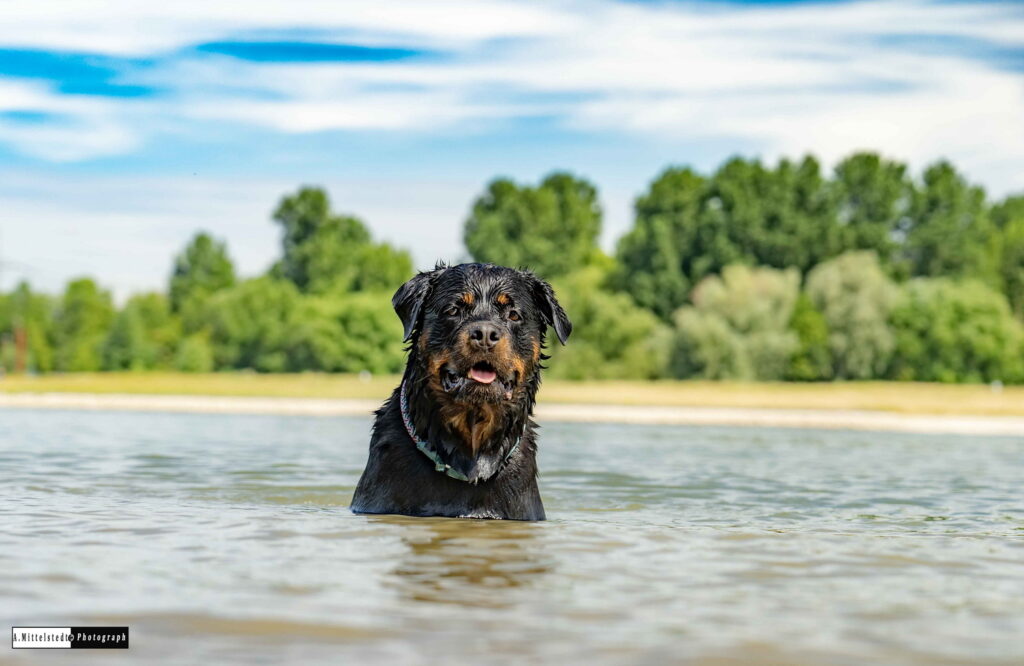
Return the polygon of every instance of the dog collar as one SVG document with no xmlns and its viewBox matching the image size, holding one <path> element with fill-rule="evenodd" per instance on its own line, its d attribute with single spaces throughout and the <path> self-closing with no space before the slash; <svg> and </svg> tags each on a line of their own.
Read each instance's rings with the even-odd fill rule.
<svg viewBox="0 0 1024 666">
<path fill-rule="evenodd" d="M 405 381 L 403 380 L 400 389 L 400 406 L 402 419 L 407 432 L 418 450 L 431 460 L 434 464 L 436 471 L 441 472 L 453 479 L 469 482 L 468 477 L 443 461 L 438 453 L 429 442 L 419 439 L 415 433 L 408 407 Z M 507 462 L 520 446 L 522 435 L 521 434 L 512 448 L 504 457 L 503 462 Z"/>
</svg>

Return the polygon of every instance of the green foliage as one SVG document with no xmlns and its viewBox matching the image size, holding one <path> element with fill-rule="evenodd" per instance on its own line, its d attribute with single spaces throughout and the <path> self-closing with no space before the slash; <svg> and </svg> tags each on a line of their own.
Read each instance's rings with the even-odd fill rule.
<svg viewBox="0 0 1024 666">
<path fill-rule="evenodd" d="M 264 372 L 281 372 L 288 369 L 288 346 L 296 311 L 299 306 L 300 293 L 290 281 L 261 277 L 243 281 L 230 289 L 217 293 L 207 302 L 203 317 L 205 328 L 209 331 L 215 365 L 219 368 L 252 369 Z"/>
<path fill-rule="evenodd" d="M 0 366 L 10 371 L 15 370 L 15 337 L 23 334 L 27 351 L 26 369 L 35 372 L 48 372 L 54 369 L 55 360 L 54 339 L 54 315 L 56 307 L 53 299 L 47 295 L 33 292 L 27 282 L 21 282 L 12 292 L 5 296 L 0 294 L 0 341 L 7 340 L 9 348 L 0 362 Z"/>
<path fill-rule="evenodd" d="M 183 338 L 178 346 L 173 365 L 174 369 L 183 372 L 201 373 L 215 370 L 213 351 L 211 344 L 205 334 L 193 334 Z"/>
<path fill-rule="evenodd" d="M 890 377 L 905 380 L 955 382 L 1004 381 L 1024 381 L 1024 331 L 1020 322 L 1012 317 L 1005 299 L 1001 294 L 976 281 L 959 282 L 941 279 L 914 279 L 904 287 L 898 303 L 891 314 L 892 327 L 896 332 L 896 343 L 890 371 Z"/>
<path fill-rule="evenodd" d="M 705 179 L 689 168 L 669 168 L 651 184 L 649 192 L 639 197 L 635 204 L 635 226 L 619 240 L 617 252 L 619 268 L 614 280 L 617 286 L 631 294 L 638 304 L 667 320 L 676 309 L 685 303 L 690 287 L 690 276 L 696 273 L 705 274 L 709 268 L 702 263 L 695 266 L 694 259 L 702 256 L 697 248 L 700 225 L 699 215 L 707 184 Z M 704 228 L 705 237 L 715 230 Z"/>
<path fill-rule="evenodd" d="M 560 302 L 574 324 L 573 333 L 567 346 L 549 342 L 552 376 L 573 379 L 597 379 L 620 378 L 653 379 L 662 376 L 666 366 L 671 336 L 669 329 L 650 312 L 638 307 L 626 293 L 605 291 L 606 272 L 597 267 L 591 267 L 566 276 L 553 284 Z"/>
<path fill-rule="evenodd" d="M 520 186 L 507 179 L 494 180 L 474 203 L 464 229 L 464 242 L 474 260 L 516 267 L 528 267 L 549 280 L 594 263 L 599 253 L 597 242 L 601 230 L 602 214 L 595 187 L 588 182 L 566 173 L 554 173 L 545 178 L 538 187 Z"/>
<path fill-rule="evenodd" d="M 194 321 L 201 311 L 203 306 L 212 294 L 231 287 L 236 281 L 235 271 L 224 242 L 216 240 L 207 233 L 198 233 L 175 259 L 174 266 L 169 285 L 169 295 L 171 311 L 182 315 L 189 330 L 197 328 Z"/>
<path fill-rule="evenodd" d="M 309 296 L 300 294 L 291 282 L 262 277 L 242 282 L 232 289 L 217 295 L 208 304 L 205 315 L 215 366 L 219 368 L 252 369 L 264 372 L 317 370 L 331 372 L 397 372 L 403 367 L 402 328 L 391 307 L 389 292 L 368 292 L 338 296 Z M 201 366 L 204 340 L 200 338 L 191 341 L 190 358 L 179 357 L 179 364 Z"/>
<path fill-rule="evenodd" d="M 786 374 L 787 379 L 799 381 L 817 381 L 830 379 L 832 375 L 832 359 L 829 344 L 829 334 L 828 325 L 823 315 L 814 305 L 806 293 L 801 293 L 796 302 L 788 327 L 797 335 L 798 345 L 790 360 L 790 364 Z"/>
<path fill-rule="evenodd" d="M 907 174 L 906 165 L 881 158 L 877 153 L 864 152 L 851 155 L 836 166 L 833 183 L 836 199 L 841 249 L 846 250 L 870 250 L 875 252 L 885 268 L 892 267 L 898 258 L 896 254 L 899 247 L 897 240 L 899 232 L 906 224 L 914 199 L 914 187 Z"/>
<path fill-rule="evenodd" d="M 990 217 L 993 224 L 1000 229 L 1005 229 L 1011 222 L 1024 219 L 1024 195 L 1008 197 L 1003 201 L 992 207 Z"/>
<path fill-rule="evenodd" d="M 827 183 L 821 175 L 818 162 L 813 157 L 806 157 L 797 165 L 783 158 L 774 170 L 762 166 L 759 161 L 734 158 L 721 167 L 712 179 L 703 217 L 726 232 L 721 244 L 730 246 L 714 264 L 716 269 L 728 262 L 741 261 L 780 268 L 795 267 L 802 272 L 808 270 L 821 259 L 832 255 L 837 247 L 836 215 Z"/>
<path fill-rule="evenodd" d="M 670 373 L 677 378 L 732 379 L 752 379 L 754 374 L 743 338 L 733 330 L 722 316 L 711 312 L 703 312 L 696 308 L 684 306 L 678 310 L 674 318 L 676 333 L 671 355 Z"/>
<path fill-rule="evenodd" d="M 139 370 L 166 369 L 171 367 L 181 332 L 180 320 L 171 313 L 169 302 L 161 293 L 150 293 L 133 296 L 115 318 L 103 348 L 104 370 Z"/>
<path fill-rule="evenodd" d="M 949 162 L 938 162 L 924 171 L 923 186 L 915 192 L 912 209 L 905 231 L 906 240 L 903 251 L 910 274 L 916 276 L 983 276 L 990 280 L 994 271 L 987 241 L 992 232 L 983 189 L 969 185 Z"/>
<path fill-rule="evenodd" d="M 1003 292 L 1006 296 L 1012 310 L 1019 319 L 1024 320 L 1024 210 L 1021 217 L 1010 219 L 1004 225 L 1001 233 L 998 237 L 998 266 L 999 280 Z"/>
<path fill-rule="evenodd" d="M 808 274 L 806 285 L 807 294 L 813 304 L 822 314 L 828 329 L 828 344 L 832 359 L 832 376 L 841 379 L 864 379 L 882 376 L 886 369 L 894 346 L 893 334 L 888 325 L 888 316 L 896 296 L 896 289 L 881 268 L 874 252 L 859 251 L 847 253 L 819 265 Z"/>
<path fill-rule="evenodd" d="M 697 285 L 692 296 L 693 306 L 684 306 L 675 315 L 676 339 L 672 360 L 673 373 L 680 377 L 755 379 L 769 380 L 782 378 L 786 373 L 790 357 L 798 348 L 798 337 L 789 327 L 799 291 L 799 272 L 795 269 L 779 270 L 763 267 L 753 269 L 743 265 L 733 265 L 725 268 L 721 276 L 710 276 Z"/>
<path fill-rule="evenodd" d="M 708 180 L 688 169 L 670 169 L 664 172 L 636 202 L 636 225 L 620 242 L 617 255 L 622 267 L 617 282 L 641 304 L 666 318 L 685 301 L 687 287 L 708 275 L 718 273 L 727 265 L 738 263 L 807 270 L 823 258 L 836 254 L 841 242 L 833 193 L 815 158 L 807 157 L 797 163 L 782 159 L 774 169 L 763 166 L 760 161 L 735 158 L 727 162 Z"/>
<path fill-rule="evenodd" d="M 69 283 L 61 300 L 55 317 L 54 328 L 54 339 L 56 350 L 55 369 L 62 371 L 96 371 L 102 368 L 102 349 L 114 317 L 114 309 L 109 292 L 100 289 L 92 279 L 82 278 Z"/>
<path fill-rule="evenodd" d="M 403 329 L 390 304 L 390 294 L 385 292 L 367 292 L 347 295 L 341 298 L 311 298 L 306 300 L 297 314 L 289 357 L 291 368 L 295 370 L 310 369 L 333 372 L 355 372 L 390 373 L 399 372 L 404 365 Z"/>
<path fill-rule="evenodd" d="M 475 260 L 530 267 L 551 280 L 576 326 L 568 347 L 551 345 L 552 376 L 578 379 L 684 377 L 801 380 L 893 378 L 950 381 L 1024 380 L 1024 196 L 1009 197 L 995 206 L 948 163 L 937 163 L 913 180 L 904 165 L 870 152 L 847 156 L 827 178 L 813 157 L 767 165 L 758 160 L 733 158 L 707 177 L 688 168 L 665 169 L 635 201 L 635 225 L 619 241 L 614 259 L 598 249 L 602 212 L 594 185 L 566 173 L 554 173 L 533 187 L 498 178 L 475 200 L 464 230 L 465 244 Z M 401 326 L 390 305 L 390 294 L 413 273 L 409 253 L 375 241 L 359 218 L 334 213 L 323 189 L 306 187 L 282 199 L 273 216 L 282 231 L 282 256 L 263 277 L 238 282 L 225 244 L 199 232 L 176 257 L 167 295 L 138 294 L 116 312 L 109 294 L 87 279 L 73 281 L 59 300 L 35 293 L 25 283 L 0 298 L 0 370 L 50 371 L 175 369 L 192 373 L 233 368 L 263 371 L 398 372 L 403 364 Z M 951 279 L 918 279 L 900 287 L 911 275 Z"/>
<path fill-rule="evenodd" d="M 395 249 L 387 243 L 374 243 L 366 226 L 355 217 L 338 215 L 331 212 L 329 199 L 324 189 L 305 187 L 293 195 L 284 197 L 272 217 L 283 229 L 283 257 L 277 271 L 304 292 L 321 294 L 380 289 L 395 289 L 413 273 L 411 258 L 407 252 Z"/>
</svg>

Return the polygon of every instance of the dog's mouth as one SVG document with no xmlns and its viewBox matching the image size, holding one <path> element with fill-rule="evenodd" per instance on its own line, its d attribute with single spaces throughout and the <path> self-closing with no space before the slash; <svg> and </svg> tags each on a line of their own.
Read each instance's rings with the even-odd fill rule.
<svg viewBox="0 0 1024 666">
<path fill-rule="evenodd" d="M 504 395 L 505 399 L 511 399 L 513 390 L 518 382 L 518 371 L 504 377 L 492 364 L 486 361 L 479 361 L 465 371 L 461 372 L 450 364 L 446 364 L 441 371 L 441 384 L 443 389 L 449 393 L 470 389 L 499 392 Z"/>
</svg>

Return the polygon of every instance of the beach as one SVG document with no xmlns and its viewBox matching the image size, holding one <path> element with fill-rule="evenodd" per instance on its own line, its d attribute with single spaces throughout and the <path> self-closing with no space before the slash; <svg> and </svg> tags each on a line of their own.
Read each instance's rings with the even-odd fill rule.
<svg viewBox="0 0 1024 666">
<path fill-rule="evenodd" d="M 851 409 L 812 409 L 679 405 L 596 404 L 540 401 L 534 415 L 539 422 L 650 424 L 659 425 L 720 426 L 760 428 L 800 428 L 942 434 L 1024 436 L 1024 417 L 962 413 L 907 413 L 877 410 Z M 369 415 L 381 405 L 381 399 L 202 395 L 56 392 L 0 392 L 0 408 L 154 412 L 302 415 L 313 417 Z"/>
</svg>

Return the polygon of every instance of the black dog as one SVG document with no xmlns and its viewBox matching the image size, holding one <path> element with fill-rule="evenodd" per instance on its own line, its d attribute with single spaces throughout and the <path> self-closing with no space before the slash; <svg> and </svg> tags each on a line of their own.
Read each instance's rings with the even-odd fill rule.
<svg viewBox="0 0 1024 666">
<path fill-rule="evenodd" d="M 367 464 L 353 497 L 351 510 L 360 513 L 536 520 L 546 518 L 537 485 L 535 424 L 530 419 L 540 381 L 545 334 L 550 324 L 564 345 L 572 326 L 549 285 L 531 273 L 488 264 L 465 264 L 449 267 L 439 264 L 433 271 L 421 273 L 397 290 L 392 302 L 403 323 L 410 350 L 402 382 L 376 414 Z"/>
</svg>

